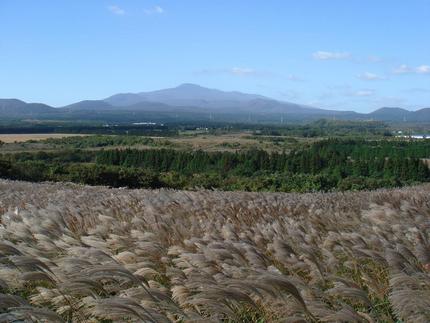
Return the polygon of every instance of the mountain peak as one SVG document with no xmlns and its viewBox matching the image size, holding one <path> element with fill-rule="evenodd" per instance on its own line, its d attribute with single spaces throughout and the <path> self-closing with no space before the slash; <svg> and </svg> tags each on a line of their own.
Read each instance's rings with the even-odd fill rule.
<svg viewBox="0 0 430 323">
<path fill-rule="evenodd" d="M 198 107 L 211 108 L 236 107 L 241 104 L 249 102 L 256 99 L 269 99 L 259 95 L 236 92 L 229 92 L 208 88 L 192 83 L 183 83 L 176 87 L 149 92 L 131 93 L 124 93 L 115 95 L 105 99 L 105 101 L 114 106 L 123 107 L 142 102 L 157 102 L 173 106 L 184 107 Z"/>
<path fill-rule="evenodd" d="M 184 83 L 179 85 L 175 88 L 180 89 L 202 89 L 203 87 L 197 84 L 189 83 Z"/>
</svg>

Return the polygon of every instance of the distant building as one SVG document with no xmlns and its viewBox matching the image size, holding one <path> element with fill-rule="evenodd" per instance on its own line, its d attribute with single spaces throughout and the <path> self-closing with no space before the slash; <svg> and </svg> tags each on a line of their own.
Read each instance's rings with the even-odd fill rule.
<svg viewBox="0 0 430 323">
<path fill-rule="evenodd" d="M 138 123 L 133 123 L 133 125 L 156 125 L 156 123 L 152 122 L 136 122 Z"/>
</svg>

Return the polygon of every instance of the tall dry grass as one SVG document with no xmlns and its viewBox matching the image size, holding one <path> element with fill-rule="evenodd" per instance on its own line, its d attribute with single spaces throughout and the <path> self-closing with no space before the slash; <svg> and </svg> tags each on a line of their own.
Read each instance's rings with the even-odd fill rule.
<svg viewBox="0 0 430 323">
<path fill-rule="evenodd" d="M 0 322 L 321 322 L 430 322 L 430 186 L 371 192 L 314 194 L 233 193 L 204 191 L 192 192 L 161 190 L 115 190 L 97 187 L 85 187 L 63 184 L 36 184 L 2 181 L 0 187 Z"/>
</svg>

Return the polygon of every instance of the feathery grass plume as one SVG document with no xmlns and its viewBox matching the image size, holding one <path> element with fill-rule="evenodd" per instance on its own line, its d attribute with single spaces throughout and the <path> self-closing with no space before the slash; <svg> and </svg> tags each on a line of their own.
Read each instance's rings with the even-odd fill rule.
<svg viewBox="0 0 430 323">
<path fill-rule="evenodd" d="M 269 322 L 338 322 L 385 322 L 428 322 L 429 259 L 430 205 L 428 198 L 430 185 L 408 188 L 367 192 L 297 194 L 202 191 L 189 192 L 170 190 L 121 190 L 76 185 L 40 184 L 0 181 L 0 209 L 2 213 L 0 229 L 0 286 L 7 312 L 0 314 L 0 320 L 15 320 L 54 321 L 55 314 L 70 322 L 96 322 L 101 320 L 147 322 L 185 321 L 190 322 L 226 321 Z M 41 314 L 45 308 L 56 312 L 51 320 Z"/>
<path fill-rule="evenodd" d="M 39 271 L 48 272 L 52 274 L 54 274 L 48 265 L 47 265 L 40 260 L 32 257 L 26 256 L 8 256 L 9 260 L 18 268 L 24 270 Z"/>
<path fill-rule="evenodd" d="M 21 279 L 26 282 L 43 282 L 51 284 L 56 284 L 56 283 L 55 279 L 51 277 L 48 273 L 37 271 L 34 271 L 30 272 L 26 272 L 21 275 L 20 279 Z"/>
<path fill-rule="evenodd" d="M 151 310 L 145 308 L 135 301 L 131 299 L 118 297 L 112 297 L 106 299 L 100 300 L 95 302 L 94 308 L 92 310 L 94 316 L 104 319 L 111 319 L 117 321 L 126 321 L 128 318 L 136 322 L 150 322 L 154 323 L 163 322 L 170 322 L 167 317 L 166 317 L 161 314 L 152 312 Z"/>
<path fill-rule="evenodd" d="M 64 321 L 60 316 L 53 312 L 48 309 L 38 308 L 30 306 L 22 306 L 18 307 L 9 309 L 11 314 L 28 318 L 32 322 L 51 322 L 53 323 L 58 322 L 62 323 Z"/>
<path fill-rule="evenodd" d="M 10 322 L 27 321 L 32 322 L 36 321 L 41 322 L 63 322 L 62 318 L 55 313 L 48 309 L 32 307 L 25 300 L 20 297 L 14 295 L 0 294 L 0 310 L 3 312 L 0 316 L 0 322 Z"/>
<path fill-rule="evenodd" d="M 348 287 L 342 286 L 338 286 L 326 291 L 331 295 L 356 301 L 362 303 L 367 306 L 371 306 L 372 304 L 365 291 L 362 290 L 358 288 Z"/>
<path fill-rule="evenodd" d="M 430 245 L 429 241 L 430 237 L 428 239 L 424 234 L 424 232 L 419 232 L 417 236 L 417 243 L 415 247 L 415 251 L 420 262 L 426 266 L 430 266 Z M 430 268 L 428 268 L 428 271 L 430 271 Z"/>
<path fill-rule="evenodd" d="M 353 310 L 350 306 L 346 305 L 344 305 L 344 307 L 335 313 L 327 316 L 319 320 L 322 322 L 343 322 L 360 323 L 364 323 L 373 322 L 371 321 L 370 321 L 364 316 L 360 313 L 360 314 Z"/>
<path fill-rule="evenodd" d="M 397 273 L 393 275 L 390 280 L 391 291 L 389 297 L 397 316 L 408 322 L 428 322 L 430 319 L 430 277 L 426 274 L 417 272 L 411 275 L 404 273 Z"/>
<path fill-rule="evenodd" d="M 58 288 L 70 295 L 74 296 L 79 297 L 91 296 L 95 298 L 109 295 L 109 292 L 104 288 L 103 284 L 93 279 L 88 278 L 82 275 L 76 275 L 76 278 L 71 278 L 64 282 L 58 285 Z"/>
<path fill-rule="evenodd" d="M 2 257 L 7 256 L 14 255 L 18 256 L 22 255 L 20 251 L 11 243 L 5 242 L 0 242 L 0 254 Z"/>
<path fill-rule="evenodd" d="M 27 301 L 22 298 L 18 296 L 6 294 L 0 294 L 0 307 L 2 310 L 6 310 L 9 308 L 22 306 L 26 306 L 28 303 Z"/>
<path fill-rule="evenodd" d="M 0 313 L 0 323 L 4 323 L 19 322 L 25 322 L 25 318 L 16 314 L 10 313 Z"/>
<path fill-rule="evenodd" d="M 259 310 L 257 306 L 254 302 L 251 297 L 237 289 L 229 288 L 223 288 L 212 286 L 211 288 L 195 295 L 191 299 L 189 303 L 199 308 L 199 312 L 204 313 L 208 312 L 215 313 L 215 318 L 229 317 L 231 318 L 240 319 L 239 313 L 241 308 L 246 305 L 255 310 Z"/>
</svg>

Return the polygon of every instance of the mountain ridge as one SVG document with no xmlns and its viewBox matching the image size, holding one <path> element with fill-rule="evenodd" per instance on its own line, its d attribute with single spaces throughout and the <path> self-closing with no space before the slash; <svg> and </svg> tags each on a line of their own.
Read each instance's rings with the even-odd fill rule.
<svg viewBox="0 0 430 323">
<path fill-rule="evenodd" d="M 383 107 L 369 113 L 360 113 L 353 111 L 328 110 L 296 103 L 276 100 L 262 95 L 245 93 L 237 91 L 223 91 L 204 87 L 190 83 L 185 83 L 176 87 L 147 92 L 129 93 L 119 93 L 100 100 L 84 100 L 61 107 L 55 108 L 42 103 L 29 103 L 16 99 L 0 99 L 0 118 L 13 118 L 38 117 L 43 118 L 54 117 L 67 118 L 71 120 L 75 117 L 81 119 L 90 114 L 103 119 L 107 115 L 116 118 L 121 118 L 121 115 L 130 114 L 136 115 L 136 119 L 145 118 L 145 114 L 176 117 L 180 114 L 184 114 L 182 119 L 212 118 L 213 114 L 222 115 L 225 121 L 249 120 L 252 114 L 255 122 L 261 119 L 268 120 L 291 119 L 292 121 L 321 118 L 335 118 L 355 120 L 430 122 L 430 108 L 425 108 L 415 111 L 410 111 L 402 108 L 392 107 Z M 132 119 L 131 115 L 127 116 L 127 120 Z"/>
<path fill-rule="evenodd" d="M 0 99 L 0 116 L 3 115 L 18 116 L 23 114 L 34 115 L 32 114 L 45 113 L 50 112 L 53 108 L 45 104 L 41 103 L 28 103 L 24 101 L 17 99 Z"/>
</svg>

